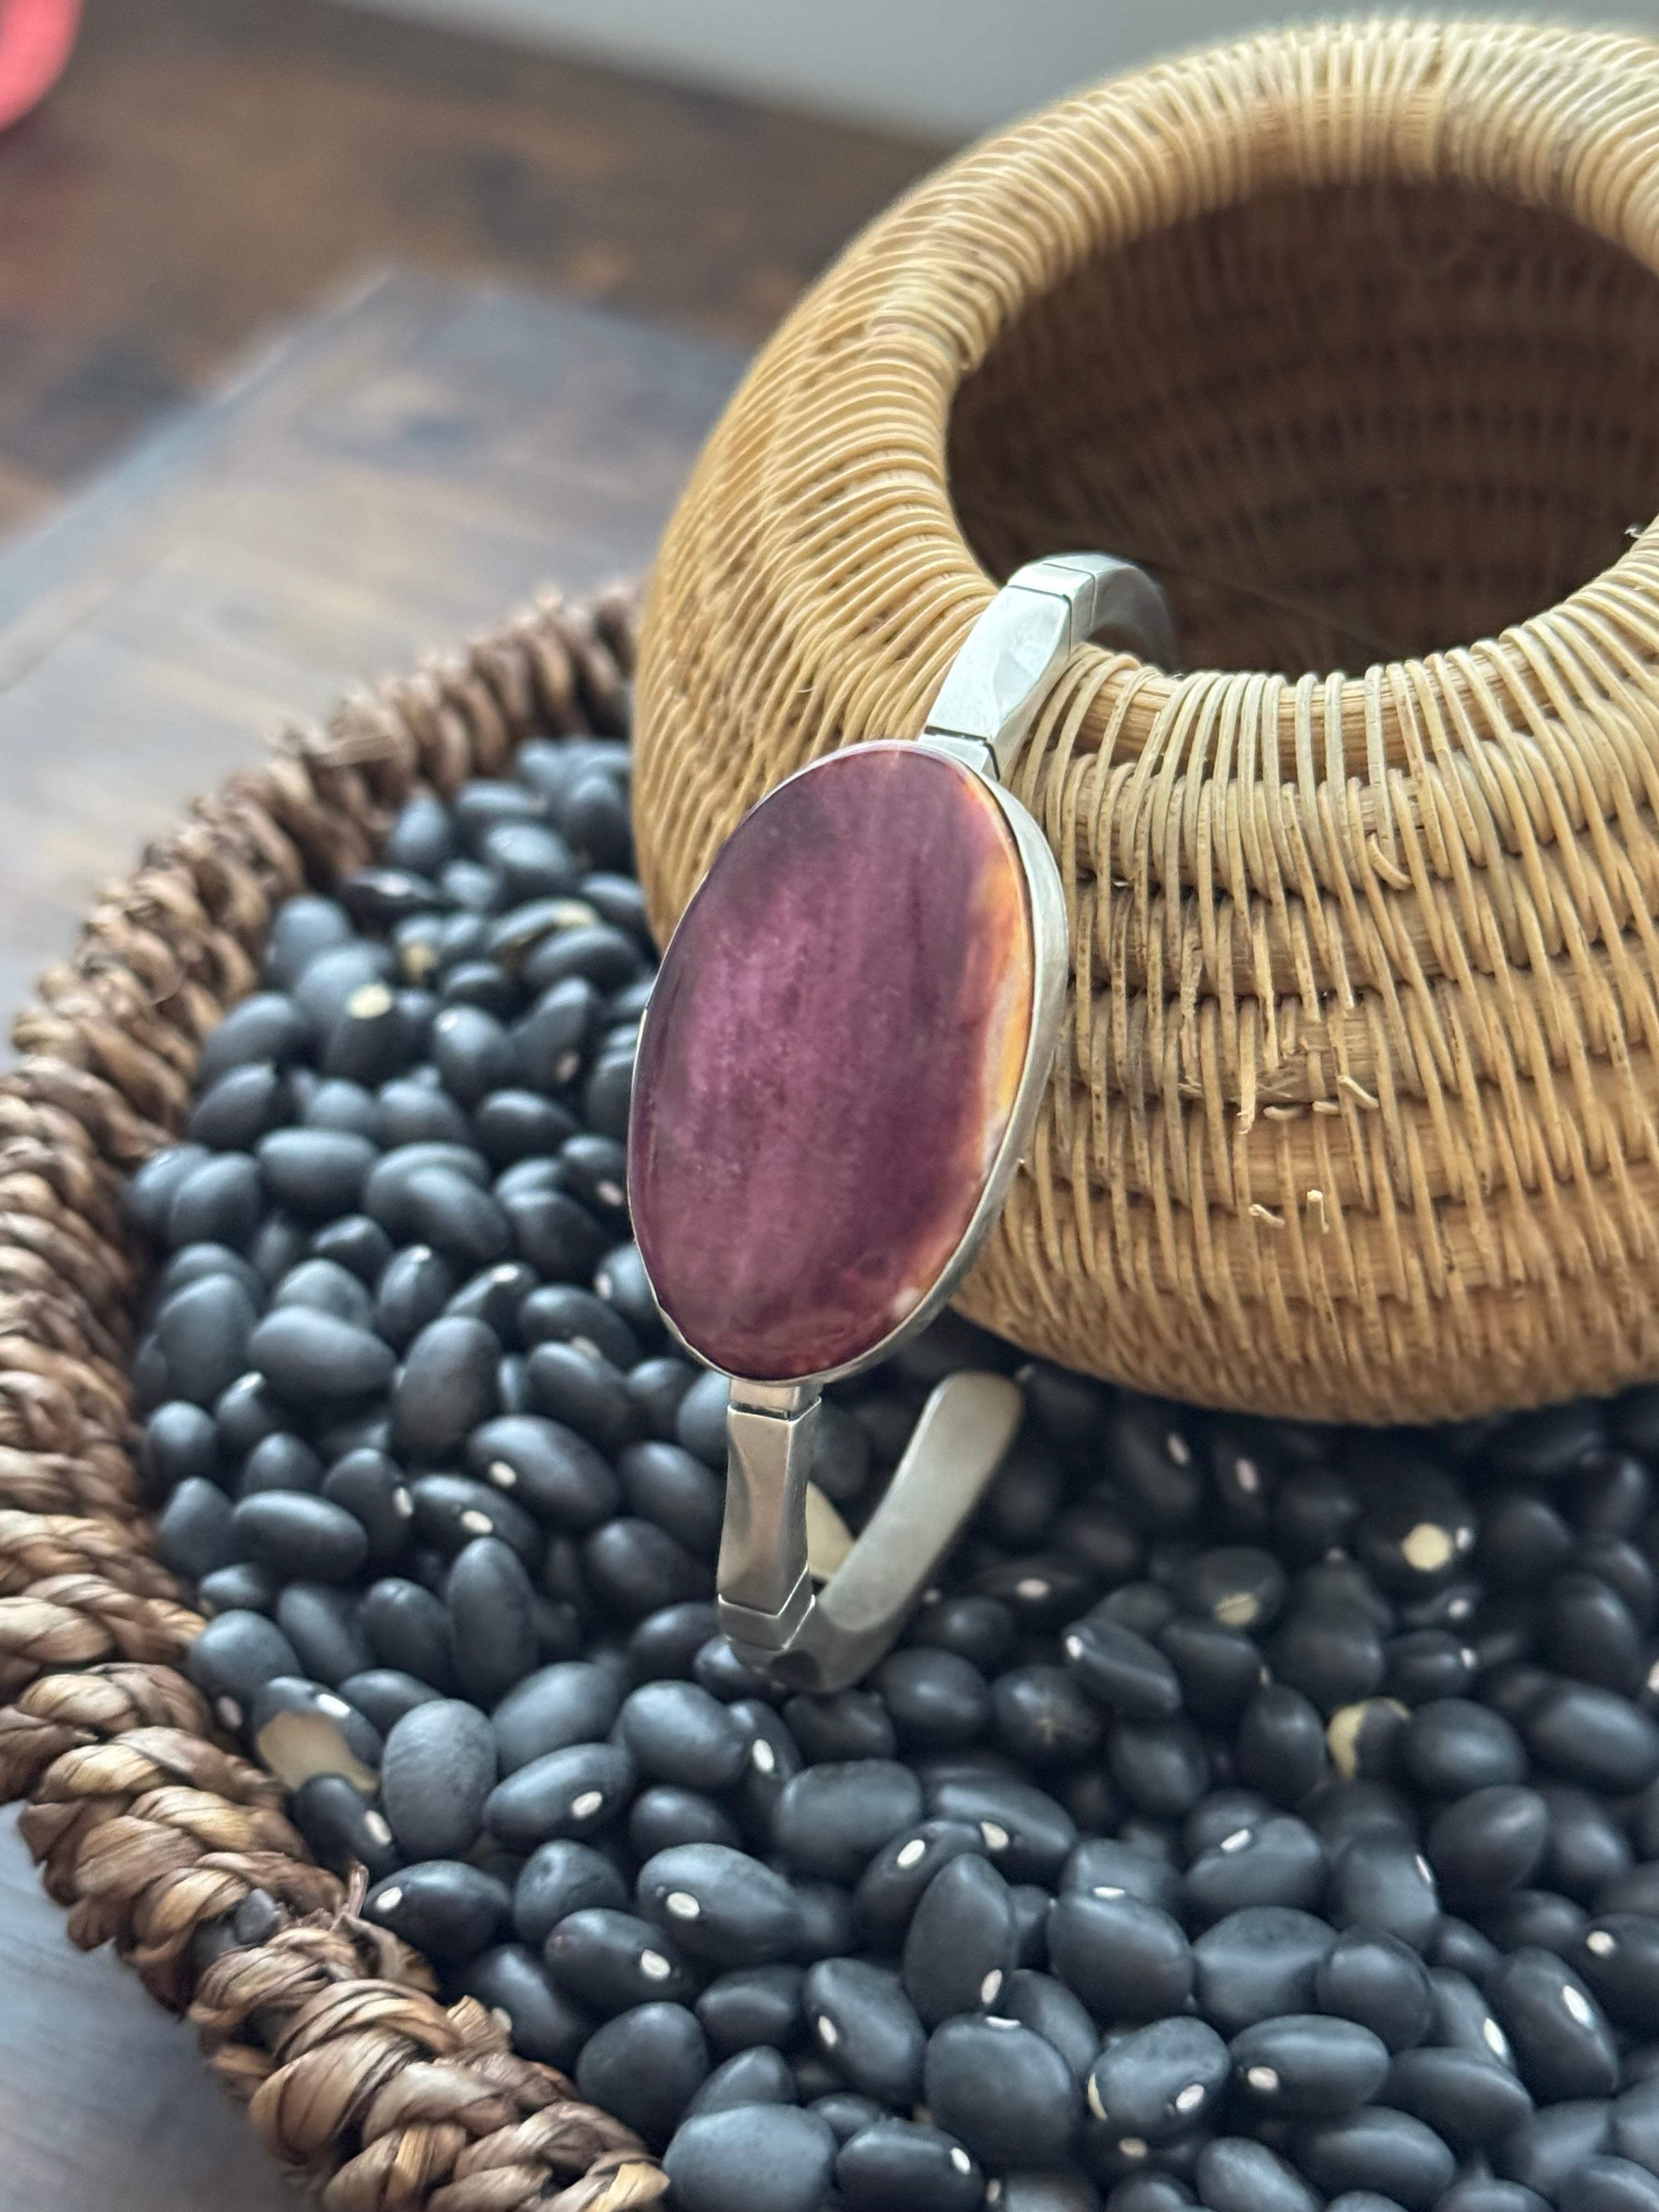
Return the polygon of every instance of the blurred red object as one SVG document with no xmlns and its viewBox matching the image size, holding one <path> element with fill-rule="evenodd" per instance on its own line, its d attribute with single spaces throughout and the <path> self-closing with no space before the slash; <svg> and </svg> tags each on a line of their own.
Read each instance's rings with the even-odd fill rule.
<svg viewBox="0 0 1659 2212">
<path fill-rule="evenodd" d="M 0 129 L 4 129 L 34 106 L 56 81 L 67 64 L 79 26 L 82 0 L 0 0 Z"/>
</svg>

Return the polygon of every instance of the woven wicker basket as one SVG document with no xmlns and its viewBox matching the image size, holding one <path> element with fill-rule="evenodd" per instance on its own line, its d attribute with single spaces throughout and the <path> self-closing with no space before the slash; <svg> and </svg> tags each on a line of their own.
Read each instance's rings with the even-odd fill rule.
<svg viewBox="0 0 1659 2212">
<path fill-rule="evenodd" d="M 1068 1364 L 1207 1403 L 1340 1419 L 1437 1418 L 1617 1387 L 1659 1371 L 1659 46 L 1532 27 L 1413 22 L 1296 30 L 1148 70 L 1058 106 L 947 166 L 865 234 L 775 337 L 716 431 L 665 544 L 641 641 L 639 836 L 655 924 L 665 931 L 743 811 L 807 759 L 872 735 L 912 733 L 995 578 L 1039 553 L 1092 545 L 1150 562 L 1170 582 L 1188 672 L 1176 677 L 1091 649 L 1074 660 L 1016 775 L 1061 861 L 1077 969 L 1060 1062 L 1030 1164 L 961 1304 L 975 1318 Z"/>
<path fill-rule="evenodd" d="M 121 1176 L 182 1127 L 198 1046 L 223 1011 L 252 988 L 265 921 L 282 897 L 364 863 L 399 799 L 421 776 L 447 793 L 471 773 L 495 774 L 530 732 L 617 729 L 633 651 L 629 608 L 610 600 L 586 611 L 551 604 L 465 654 L 347 708 L 325 735 L 289 737 L 263 771 L 235 779 L 98 905 L 71 963 L 51 975 L 15 1032 L 26 1058 L 0 1081 L 0 1802 L 27 1797 L 21 1830 L 82 1947 L 112 1941 L 164 2005 L 190 2013 L 216 2068 L 282 2163 L 336 2212 L 431 2206 L 434 2212 L 629 2212 L 661 2195 L 665 2178 L 628 2129 L 578 2100 L 562 2075 L 514 2056 L 500 2024 L 470 1998 L 445 2009 L 424 1960 L 356 1914 L 356 1897 L 313 1863 L 282 1811 L 282 1786 L 227 1748 L 178 1660 L 201 1623 L 150 1555 L 150 1534 L 133 1468 L 126 1365 L 144 1266 L 122 1212 Z M 261 1891 L 268 1936 L 197 1972 L 194 1937 Z"/>
</svg>

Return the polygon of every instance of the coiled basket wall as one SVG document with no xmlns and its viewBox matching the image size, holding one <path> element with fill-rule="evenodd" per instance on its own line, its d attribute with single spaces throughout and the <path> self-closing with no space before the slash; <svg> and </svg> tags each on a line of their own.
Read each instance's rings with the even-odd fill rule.
<svg viewBox="0 0 1659 2212">
<path fill-rule="evenodd" d="M 637 724 L 639 847 L 660 934 L 747 806 L 808 759 L 870 737 L 912 733 L 994 581 L 1040 553 L 1093 546 L 1146 561 L 1167 581 L 1183 644 L 1179 674 L 1089 648 L 1067 670 L 1016 772 L 1060 860 L 1071 914 L 1075 975 L 1059 1062 L 1029 1163 L 960 1304 L 976 1319 L 1069 1365 L 1206 1403 L 1346 1420 L 1437 1419 L 1621 1387 L 1659 1362 L 1659 46 L 1515 24 L 1380 22 L 1284 32 L 1105 83 L 979 147 L 933 175 L 852 246 L 772 340 L 708 446 L 665 541 L 647 607 Z"/>
</svg>

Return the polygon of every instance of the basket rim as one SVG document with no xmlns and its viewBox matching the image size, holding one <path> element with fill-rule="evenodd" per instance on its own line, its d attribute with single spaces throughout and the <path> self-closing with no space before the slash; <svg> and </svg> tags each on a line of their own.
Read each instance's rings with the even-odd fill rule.
<svg viewBox="0 0 1659 2212">
<path fill-rule="evenodd" d="M 758 401 L 810 451 L 801 424 L 836 379 L 831 461 L 804 463 L 791 509 L 817 520 L 776 526 L 766 564 L 771 592 L 810 599 L 815 569 L 831 564 L 870 574 L 878 602 L 882 551 L 898 533 L 929 549 L 929 579 L 852 647 L 887 662 L 912 661 L 934 686 L 997 587 L 966 542 L 951 506 L 948 448 L 958 389 L 1024 310 L 1090 261 L 1169 225 L 1244 204 L 1277 189 L 1389 182 L 1466 185 L 1568 218 L 1659 277 L 1659 204 L 1645 150 L 1659 122 L 1659 43 L 1634 34 L 1494 18 L 1403 16 L 1335 18 L 1195 47 L 1088 87 L 981 139 L 936 169 L 855 239 L 750 366 L 705 455 L 716 466 L 726 424 L 745 421 Z M 1195 668 L 1176 675 L 1094 646 L 1079 649 L 1074 672 L 1097 694 L 1091 726 L 1115 720 L 1119 757 L 1139 751 L 1198 690 L 1263 684 L 1291 702 L 1316 690 L 1340 728 L 1349 774 L 1413 765 L 1414 694 L 1432 693 L 1453 720 L 1496 685 L 1553 718 L 1547 637 L 1592 665 L 1659 661 L 1659 518 L 1610 567 L 1498 632 L 1414 655 L 1376 656 L 1362 672 Z M 1018 233 L 1025 268 L 988 267 L 983 242 L 999 230 Z M 1116 167 L 1104 191 L 1112 143 L 1132 143 L 1139 167 L 1133 191 Z M 857 503 L 824 495 L 832 476 L 842 486 L 863 466 Z M 682 506 L 696 506 L 701 465 Z"/>
<path fill-rule="evenodd" d="M 417 781 L 450 792 L 470 775 L 499 773 L 525 737 L 619 727 L 634 664 L 634 601 L 621 588 L 570 606 L 551 593 L 485 638 L 347 702 L 325 729 L 283 732 L 264 767 L 234 775 L 95 904 L 70 960 L 48 973 L 14 1027 L 24 1059 L 0 1079 L 0 1803 L 21 1800 L 20 1831 L 81 1948 L 110 1942 L 161 2003 L 193 2022 L 210 2061 L 289 2177 L 339 2204 L 382 2201 L 576 2212 L 638 2212 L 667 2187 L 661 2169 L 631 2130 L 582 2100 L 563 2075 L 514 2052 L 504 2023 L 471 1997 L 445 2008 L 426 1960 L 362 1915 L 362 1869 L 346 1881 L 316 1864 L 284 1814 L 282 1784 L 228 1747 L 182 1660 L 202 1622 L 158 1561 L 133 1460 L 127 1369 L 147 1266 L 119 1197 L 124 1174 L 182 1127 L 198 1047 L 223 1012 L 258 985 L 258 948 L 276 902 L 367 861 Z M 206 1961 L 194 1941 L 248 1904 L 247 1921 Z"/>
</svg>

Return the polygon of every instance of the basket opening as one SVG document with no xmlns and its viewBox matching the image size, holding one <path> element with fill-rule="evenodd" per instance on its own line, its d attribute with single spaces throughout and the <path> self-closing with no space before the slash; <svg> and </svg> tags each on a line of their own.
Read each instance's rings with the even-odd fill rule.
<svg viewBox="0 0 1659 2212">
<path fill-rule="evenodd" d="M 964 537 L 992 574 L 1065 547 L 1097 547 L 1146 561 L 1170 586 L 1187 666 L 1355 672 L 1375 662 L 1468 642 L 1544 610 L 1610 565 L 1659 509 L 1659 276 L 1621 250 L 1559 216 L 1462 187 L 1386 183 L 1273 192 L 1172 227 L 1101 256 L 1024 308 L 957 393 L 951 425 L 950 484 Z"/>
</svg>

